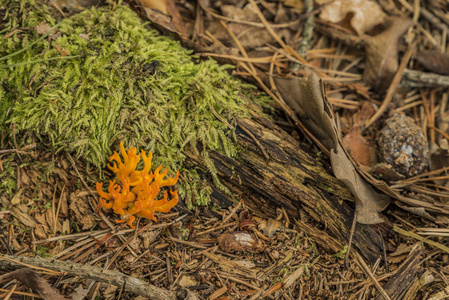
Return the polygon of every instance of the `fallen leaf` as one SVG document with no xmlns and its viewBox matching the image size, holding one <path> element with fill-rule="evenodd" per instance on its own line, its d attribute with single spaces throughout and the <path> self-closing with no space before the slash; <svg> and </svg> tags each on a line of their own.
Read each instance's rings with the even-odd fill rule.
<svg viewBox="0 0 449 300">
<path fill-rule="evenodd" d="M 445 75 L 449 75 L 449 55 L 445 53 L 442 53 L 438 51 L 422 51 L 418 52 L 415 58 L 425 70 L 435 73 Z"/>
<path fill-rule="evenodd" d="M 436 222 L 437 220 L 437 219 L 428 213 L 424 207 L 415 207 L 404 205 L 397 203 L 397 206 L 404 210 L 419 216 L 425 219 L 427 219 L 431 221 L 432 222 Z"/>
<path fill-rule="evenodd" d="M 372 37 L 365 37 L 366 65 L 363 76 L 363 80 L 372 86 L 374 90 L 384 91 L 389 87 L 392 79 L 398 68 L 398 43 L 401 36 L 414 24 L 411 20 L 395 16 L 393 17 L 388 17 L 385 22 L 386 29 L 382 32 Z"/>
<path fill-rule="evenodd" d="M 430 165 L 429 169 L 432 171 L 440 169 L 449 166 L 449 152 L 448 150 L 443 148 L 444 147 L 439 147 L 435 152 L 434 150 L 432 154 L 431 152 L 430 161 Z M 449 181 L 448 179 L 440 179 L 434 180 L 435 183 L 442 186 L 446 186 L 446 185 Z"/>
<path fill-rule="evenodd" d="M 47 227 L 49 226 L 40 225 L 42 224 L 37 224 L 34 229 L 34 233 L 39 240 L 44 240 L 48 238 L 47 233 L 49 228 Z"/>
<path fill-rule="evenodd" d="M 9 279 L 15 279 L 21 282 L 28 287 L 40 295 L 43 299 L 50 300 L 65 300 L 67 299 L 54 289 L 53 289 L 51 285 L 36 272 L 30 269 L 26 268 L 22 268 L 0 276 L 0 282 Z"/>
<path fill-rule="evenodd" d="M 291 285 L 296 284 L 298 279 L 305 273 L 305 266 L 299 266 L 295 271 L 284 278 L 283 282 L 283 286 L 286 291 Z"/>
<path fill-rule="evenodd" d="M 144 10 L 147 17 L 155 28 L 160 31 L 164 34 L 168 35 L 173 34 L 178 37 L 182 39 L 186 38 L 187 37 L 177 30 L 176 26 L 177 25 L 172 22 L 172 18 L 163 13 L 160 12 L 151 8 L 148 8 L 144 7 Z"/>
<path fill-rule="evenodd" d="M 316 74 L 312 73 L 308 79 L 290 78 L 292 79 L 277 78 L 276 81 L 278 88 L 283 98 L 287 103 L 298 115 L 300 119 L 307 128 L 326 148 L 330 150 L 330 157 L 333 171 L 336 177 L 344 182 L 346 186 L 350 189 L 356 200 L 357 222 L 364 224 L 374 224 L 384 222 L 378 213 L 384 209 L 389 204 L 390 200 L 388 196 L 376 192 L 370 184 L 374 184 L 380 189 L 390 195 L 395 195 L 384 182 L 380 182 L 367 173 L 360 169 L 356 169 L 349 156 L 342 147 L 334 117 L 329 103 L 324 96 L 323 86 Z"/>
<path fill-rule="evenodd" d="M 293 9 L 291 10 L 297 13 L 302 13 L 304 9 L 304 1 L 302 0 L 285 0 L 284 5 L 287 7 L 289 7 Z"/>
<path fill-rule="evenodd" d="M 372 29 L 377 25 L 383 23 L 386 16 L 377 2 L 369 0 L 336 0 L 324 6 L 320 14 L 320 18 L 325 21 L 333 23 L 339 23 L 349 16 L 351 26 L 359 36 Z M 318 1 L 321 5 L 324 2 L 331 2 L 329 1 Z"/>
</svg>

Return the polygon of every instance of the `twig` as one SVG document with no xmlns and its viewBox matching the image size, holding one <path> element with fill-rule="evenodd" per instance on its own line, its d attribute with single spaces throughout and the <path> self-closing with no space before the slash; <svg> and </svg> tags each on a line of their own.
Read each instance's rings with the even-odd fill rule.
<svg viewBox="0 0 449 300">
<path fill-rule="evenodd" d="M 304 25 L 302 34 L 303 36 L 301 43 L 297 52 L 299 56 L 304 58 L 306 56 L 307 52 L 307 51 L 310 47 L 310 43 L 312 39 L 313 35 L 313 31 L 315 26 L 314 18 L 315 20 L 314 14 L 310 14 L 311 13 L 314 7 L 314 1 L 312 0 L 306 0 L 304 1 L 305 13 L 309 15 Z M 301 67 L 302 66 L 296 63 L 293 63 L 290 69 L 295 72 L 297 72 Z"/>
<path fill-rule="evenodd" d="M 446 76 L 438 74 L 420 71 L 415 70 L 405 69 L 403 75 L 403 81 L 400 86 L 403 87 L 415 88 L 418 87 L 441 87 L 445 88 L 449 87 L 449 76 Z"/>
<path fill-rule="evenodd" d="M 31 266 L 35 269 L 48 269 L 66 273 L 70 276 L 78 276 L 87 279 L 91 279 L 121 287 L 127 292 L 131 292 L 150 299 L 159 300 L 176 299 L 175 294 L 164 289 L 157 287 L 139 279 L 138 278 L 126 275 L 117 271 L 112 271 L 98 267 L 70 262 L 63 262 L 58 260 L 41 258 L 6 256 L 0 256 L 0 269 L 7 269 L 12 268 L 16 269 L 20 267 L 24 264 Z"/>
<path fill-rule="evenodd" d="M 390 300 L 390 298 L 388 295 L 379 283 L 369 268 L 366 264 L 361 256 L 357 253 L 355 254 L 356 260 L 362 269 L 368 276 L 371 280 L 374 285 L 383 297 L 386 300 Z"/>
<path fill-rule="evenodd" d="M 428 244 L 438 248 L 446 252 L 447 253 L 449 253 L 449 248 L 440 243 L 430 240 L 415 233 L 402 229 L 395 225 L 393 228 L 393 230 L 402 235 L 414 238 Z"/>
</svg>

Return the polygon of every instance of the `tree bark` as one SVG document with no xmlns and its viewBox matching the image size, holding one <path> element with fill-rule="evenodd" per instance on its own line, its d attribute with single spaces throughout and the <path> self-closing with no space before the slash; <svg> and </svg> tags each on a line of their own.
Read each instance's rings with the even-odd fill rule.
<svg viewBox="0 0 449 300">
<path fill-rule="evenodd" d="M 299 143 L 272 122 L 264 118 L 255 118 L 251 119 L 240 119 L 236 129 L 237 143 L 241 146 L 241 150 L 237 158 L 232 159 L 217 152 L 211 152 L 210 156 L 214 163 L 220 180 L 231 192 L 233 198 L 238 200 L 242 199 L 246 205 L 259 214 L 272 218 L 276 216 L 276 208 L 280 206 L 284 207 L 292 217 L 298 217 L 301 210 L 305 212 L 316 221 L 322 223 L 329 234 L 343 245 L 347 245 L 354 216 L 354 198 L 348 189 L 337 179 L 321 166 L 319 160 L 313 158 L 300 148 Z M 380 236 L 367 225 L 357 224 L 354 234 L 353 243 L 360 252 L 369 262 L 374 263 L 382 252 Z M 185 151 L 188 163 L 196 164 L 201 172 L 207 173 L 207 168 L 203 158 L 190 149 Z M 218 202 L 231 201 L 231 197 L 215 189 L 212 198 Z M 333 248 L 322 239 L 321 245 L 328 250 L 335 251 L 335 243 Z"/>
</svg>

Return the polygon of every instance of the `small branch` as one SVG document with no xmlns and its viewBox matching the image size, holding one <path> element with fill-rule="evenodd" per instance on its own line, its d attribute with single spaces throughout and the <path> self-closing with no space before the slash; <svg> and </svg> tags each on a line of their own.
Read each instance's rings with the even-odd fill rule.
<svg viewBox="0 0 449 300">
<path fill-rule="evenodd" d="M 116 271 L 106 270 L 100 267 L 92 266 L 65 261 L 50 259 L 15 256 L 0 256 L 0 269 L 16 269 L 24 266 L 20 263 L 25 263 L 34 267 L 42 268 L 46 268 L 51 270 L 63 272 L 70 276 L 77 276 L 88 279 L 91 279 L 121 287 L 126 291 L 134 293 L 147 298 L 157 300 L 176 299 L 175 294 L 164 289 L 160 288 L 134 277 L 132 277 Z"/>
<path fill-rule="evenodd" d="M 405 69 L 403 75 L 402 82 L 400 86 L 409 88 L 426 87 L 434 87 L 432 88 L 441 87 L 445 88 L 449 87 L 449 76 L 440 75 L 440 74 L 431 73 L 420 71 L 415 70 Z"/>
<path fill-rule="evenodd" d="M 313 36 L 313 32 L 315 25 L 315 19 L 314 14 L 311 13 L 314 7 L 314 0 L 304 0 L 305 12 L 306 15 L 310 14 L 306 21 L 304 25 L 302 34 L 303 36 L 301 43 L 297 52 L 300 57 L 306 59 L 307 50 L 310 48 L 310 44 Z M 296 72 L 301 68 L 301 64 L 293 63 L 290 69 Z"/>
</svg>

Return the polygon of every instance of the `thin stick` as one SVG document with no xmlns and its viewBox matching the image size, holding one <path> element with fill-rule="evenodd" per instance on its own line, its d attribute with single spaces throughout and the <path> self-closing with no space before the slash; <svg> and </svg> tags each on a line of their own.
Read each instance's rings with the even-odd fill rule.
<svg viewBox="0 0 449 300">
<path fill-rule="evenodd" d="M 364 261 L 357 252 L 356 254 L 356 261 L 358 262 L 362 269 L 368 276 L 371 280 L 374 285 L 383 297 L 385 300 L 389 300 L 391 299 L 379 283 L 369 268 Z"/>
<path fill-rule="evenodd" d="M 31 293 L 18 291 L 14 291 L 13 294 L 25 296 L 38 298 L 41 299 L 43 299 L 39 296 L 41 295 Z M 9 291 L 9 290 L 1 288 L 0 287 L 0 292 L 5 292 L 5 293 Z M 2 296 L 1 294 L 0 297 Z"/>
<path fill-rule="evenodd" d="M 53 259 L 34 258 L 30 257 L 0 256 L 0 269 L 8 269 L 12 268 L 16 269 L 23 265 L 26 265 L 34 269 L 41 269 L 48 270 L 44 268 L 58 270 L 58 272 L 52 271 L 56 275 L 61 275 L 63 272 L 70 276 L 78 276 L 82 278 L 108 283 L 119 287 L 123 287 L 125 291 L 132 292 L 144 297 L 156 300 L 172 300 L 177 299 L 174 293 L 170 292 L 165 289 L 155 286 L 135 277 L 126 275 L 117 271 L 113 271 L 98 267 L 74 263 L 69 261 L 65 262 Z"/>
</svg>

